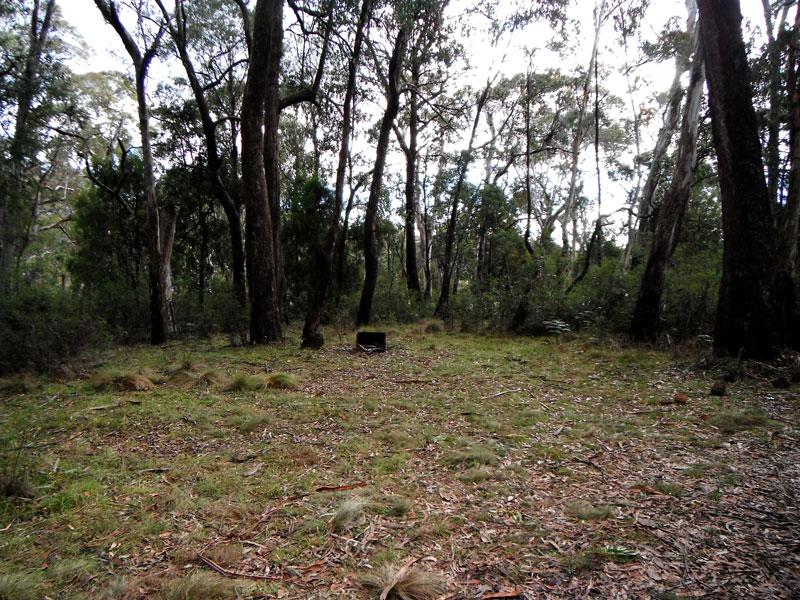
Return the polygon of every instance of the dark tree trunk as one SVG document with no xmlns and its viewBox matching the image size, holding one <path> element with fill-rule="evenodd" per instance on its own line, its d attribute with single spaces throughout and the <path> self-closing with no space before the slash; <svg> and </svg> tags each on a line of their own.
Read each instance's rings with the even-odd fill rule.
<svg viewBox="0 0 800 600">
<path fill-rule="evenodd" d="M 530 71 L 526 73 L 526 81 L 525 119 L 526 133 L 526 151 L 525 155 L 526 161 L 525 185 L 526 191 L 526 227 L 524 239 L 525 247 L 530 256 L 535 256 L 535 252 L 531 240 L 531 217 L 532 213 L 531 180 L 531 124 L 530 105 L 531 83 Z"/>
<path fill-rule="evenodd" d="M 144 178 L 148 228 L 148 244 L 151 332 L 151 344 L 161 344 L 165 342 L 169 326 L 169 310 L 167 304 L 167 286 L 169 279 L 162 258 L 162 242 L 160 216 L 157 202 L 153 158 L 150 142 L 149 121 L 146 104 L 145 79 L 146 75 L 137 68 L 136 89 L 138 105 L 139 123 L 142 145 Z"/>
<path fill-rule="evenodd" d="M 354 188 L 349 195 L 343 218 L 342 227 L 337 237 L 335 253 L 336 274 L 336 278 L 337 302 L 343 288 L 346 259 L 346 244 L 349 227 L 350 216 L 353 206 L 356 191 Z"/>
<path fill-rule="evenodd" d="M 717 312 L 714 344 L 716 352 L 755 357 L 772 357 L 781 327 L 781 320 L 776 310 L 773 288 L 776 257 L 775 231 L 765 180 L 757 122 L 752 100 L 749 69 L 741 32 L 741 14 L 738 0 L 699 0 L 701 36 L 704 52 L 723 215 L 723 268 Z"/>
<path fill-rule="evenodd" d="M 457 181 L 452 193 L 451 202 L 451 209 L 445 239 L 445 246 L 444 261 L 440 294 L 434 314 L 439 317 L 445 318 L 449 317 L 449 301 L 451 290 L 451 282 L 454 266 L 454 250 L 460 198 L 463 188 L 468 167 L 472 160 L 473 147 L 481 112 L 489 96 L 490 87 L 488 83 L 477 99 L 475 116 L 467 150 L 461 155 Z"/>
<path fill-rule="evenodd" d="M 201 310 L 204 306 L 206 289 L 207 288 L 206 275 L 206 261 L 209 251 L 209 235 L 207 219 L 209 214 L 205 209 L 205 204 L 203 203 L 200 210 L 200 241 L 198 253 L 198 303 Z"/>
<path fill-rule="evenodd" d="M 406 48 L 407 32 L 402 27 L 397 35 L 389 65 L 388 76 L 387 106 L 382 119 L 376 150 L 376 159 L 368 201 L 365 213 L 364 232 L 365 275 L 356 322 L 358 327 L 368 324 L 371 317 L 372 303 L 378 275 L 377 230 L 378 207 L 382 186 L 382 181 L 389 141 L 394 121 L 399 111 L 399 88 L 403 57 Z"/>
<path fill-rule="evenodd" d="M 699 116 L 704 80 L 702 49 L 697 36 L 689 85 L 686 94 L 676 163 L 670 187 L 663 200 L 658 216 L 649 254 L 631 324 L 631 335 L 638 340 L 655 340 L 658 320 L 660 316 L 665 270 L 675 248 L 688 202 L 695 173 Z"/>
<path fill-rule="evenodd" d="M 431 258 L 431 242 L 432 232 L 427 207 L 425 207 L 422 219 L 423 243 L 423 269 L 425 284 L 424 286 L 423 297 L 426 301 L 432 299 L 432 281 Z"/>
<path fill-rule="evenodd" d="M 352 55 L 349 62 L 348 78 L 343 107 L 341 138 L 336 175 L 334 201 L 323 254 L 323 259 L 319 267 L 319 273 L 311 304 L 303 327 L 303 339 L 317 332 L 323 316 L 327 296 L 330 286 L 334 254 L 337 254 L 337 278 L 341 285 L 341 271 L 343 271 L 344 245 L 344 235 L 341 241 L 341 248 L 338 248 L 337 240 L 340 230 L 340 222 L 347 165 L 350 152 L 350 141 L 352 130 L 352 112 L 356 90 L 357 74 L 363 42 L 365 28 L 371 12 L 372 0 L 363 0 L 355 35 Z M 348 202 L 345 226 L 352 204 L 352 195 Z"/>
<path fill-rule="evenodd" d="M 270 45 L 270 59 L 266 65 L 266 76 L 269 82 L 264 99 L 264 167 L 266 180 L 268 204 L 271 215 L 273 255 L 273 265 L 276 289 L 276 308 L 279 318 L 283 317 L 285 282 L 285 276 L 281 238 L 280 197 L 280 169 L 278 131 L 281 111 L 280 78 L 280 63 L 283 35 L 282 14 L 283 0 L 271 0 L 271 2 L 280 5 L 275 12 L 275 18 L 271 20 Z"/>
<path fill-rule="evenodd" d="M 279 112 L 278 81 L 282 36 L 282 0 L 259 0 L 254 10 L 252 47 L 241 113 L 242 161 L 243 190 L 247 216 L 246 229 L 247 272 L 251 307 L 250 330 L 250 342 L 256 344 L 277 341 L 282 337 L 275 250 L 275 232 L 273 220 L 272 200 L 278 183 L 272 173 L 269 181 L 265 168 L 265 156 L 276 156 L 275 147 L 277 143 L 277 119 Z M 269 152 L 265 148 L 265 144 L 270 146 Z"/>
<path fill-rule="evenodd" d="M 411 73 L 412 83 L 409 101 L 409 140 L 406 155 L 405 210 L 405 261 L 407 288 L 414 293 L 416 299 L 421 299 L 421 292 L 417 261 L 415 226 L 417 209 L 416 195 L 417 191 L 417 171 L 419 122 L 417 88 L 420 78 L 420 69 L 419 62 L 414 55 L 411 62 Z"/>
</svg>

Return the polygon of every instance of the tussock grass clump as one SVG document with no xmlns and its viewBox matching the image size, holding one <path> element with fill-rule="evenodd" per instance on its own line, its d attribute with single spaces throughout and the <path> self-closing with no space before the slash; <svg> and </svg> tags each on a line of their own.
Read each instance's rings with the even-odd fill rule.
<svg viewBox="0 0 800 600">
<path fill-rule="evenodd" d="M 68 583 L 74 581 L 78 581 L 82 583 L 87 583 L 94 578 L 99 566 L 95 560 L 83 558 L 78 558 L 74 559 L 66 559 L 55 562 L 49 566 L 48 571 L 50 576 L 64 583 Z"/>
<path fill-rule="evenodd" d="M 421 325 L 421 329 L 423 334 L 439 333 L 445 330 L 444 322 L 440 321 L 431 320 L 429 321 L 424 321 Z"/>
<path fill-rule="evenodd" d="M 299 386 L 299 381 L 295 375 L 284 373 L 274 373 L 269 376 L 267 380 L 267 387 L 275 389 L 297 389 Z"/>
<path fill-rule="evenodd" d="M 37 600 L 43 597 L 40 578 L 36 575 L 19 573 L 0 574 L 0 599 L 5 600 Z"/>
<path fill-rule="evenodd" d="M 496 465 L 499 461 L 499 457 L 496 449 L 490 446 L 478 444 L 470 447 L 464 450 L 453 452 L 444 457 L 445 462 L 450 465 L 467 465 L 471 466 L 488 465 Z"/>
<path fill-rule="evenodd" d="M 198 378 L 197 375 L 189 370 L 180 370 L 173 373 L 169 378 L 169 383 L 174 385 L 183 386 L 190 386 L 194 385 Z"/>
<path fill-rule="evenodd" d="M 265 381 L 260 377 L 243 374 L 236 375 L 225 388 L 225 392 L 234 392 L 255 391 L 265 389 L 267 385 Z"/>
<path fill-rule="evenodd" d="M 474 483 L 480 483 L 492 478 L 494 474 L 490 470 L 483 468 L 472 468 L 458 475 L 458 479 L 465 482 Z"/>
<path fill-rule="evenodd" d="M 398 496 L 391 496 L 386 498 L 387 507 L 386 510 L 386 514 L 390 516 L 399 517 L 403 516 L 410 512 L 413 506 L 413 504 L 411 500 L 407 498 Z"/>
<path fill-rule="evenodd" d="M 721 431 L 728 434 L 765 427 L 775 423 L 769 419 L 766 414 L 760 411 L 722 411 L 713 416 L 708 422 Z"/>
<path fill-rule="evenodd" d="M 375 572 L 362 576 L 362 583 L 367 587 L 380 592 L 390 585 L 394 584 L 387 597 L 388 600 L 433 600 L 443 594 L 446 590 L 446 580 L 440 575 L 413 567 L 407 570 L 397 579 L 398 574 L 401 568 L 395 565 L 385 565 Z"/>
<path fill-rule="evenodd" d="M 365 519 L 365 509 L 367 504 L 366 500 L 358 496 L 354 496 L 347 499 L 342 503 L 334 514 L 331 520 L 331 524 L 334 531 L 341 532 L 351 529 L 360 523 Z"/>
<path fill-rule="evenodd" d="M 165 600 L 225 600 L 250 595 L 257 591 L 258 585 L 247 581 L 225 578 L 215 574 L 204 572 L 195 572 L 184 577 L 174 578 L 164 581 L 162 591 Z"/>
<path fill-rule="evenodd" d="M 147 391 L 153 389 L 155 384 L 151 378 L 144 374 L 140 373 L 99 373 L 93 378 L 92 385 L 94 389 L 100 391 L 107 390 L 130 391 Z"/>
<path fill-rule="evenodd" d="M 614 507 L 609 505 L 593 505 L 586 501 L 582 500 L 569 502 L 565 508 L 565 512 L 570 517 L 584 521 L 597 520 L 603 520 L 611 517 L 614 513 Z"/>
<path fill-rule="evenodd" d="M 227 385 L 230 383 L 230 379 L 223 372 L 216 369 L 210 369 L 205 371 L 196 379 L 196 385 L 205 387 L 217 384 L 222 385 Z"/>
</svg>

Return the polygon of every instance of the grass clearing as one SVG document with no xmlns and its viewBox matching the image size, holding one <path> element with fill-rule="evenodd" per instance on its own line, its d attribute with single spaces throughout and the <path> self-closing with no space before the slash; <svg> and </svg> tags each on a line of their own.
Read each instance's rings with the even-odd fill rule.
<svg viewBox="0 0 800 600">
<path fill-rule="evenodd" d="M 558 341 L 429 331 L 413 325 L 389 330 L 390 352 L 377 355 L 353 354 L 351 336 L 326 335 L 327 344 L 321 351 L 301 351 L 292 343 L 234 349 L 221 339 L 113 349 L 92 377 L 61 380 L 25 377 L 0 384 L 0 518 L 0 598 L 236 598 L 273 597 L 303 600 L 323 589 L 331 600 L 374 599 L 409 558 L 418 560 L 391 593 L 423 598 L 430 588 L 467 599 L 520 588 L 531 597 L 562 596 L 591 585 L 601 594 L 631 583 L 620 570 L 628 561 L 649 564 L 654 555 L 681 574 L 688 559 L 694 578 L 672 584 L 680 595 L 710 593 L 715 552 L 722 548 L 731 562 L 767 561 L 773 573 L 782 573 L 797 553 L 790 548 L 777 552 L 752 537 L 744 522 L 727 518 L 745 496 L 779 516 L 787 500 L 774 471 L 800 462 L 793 443 L 798 403 L 790 393 L 761 392 L 755 382 L 731 385 L 730 400 L 694 394 L 689 405 L 662 407 L 664 389 L 705 390 L 714 378 L 658 352 L 576 335 Z M 664 540 L 684 536 L 689 522 L 700 534 L 688 557 Z M 201 555 L 233 573 L 273 578 L 263 581 L 220 576 L 199 559 Z M 149 379 L 150 389 L 123 389 L 114 382 L 125 374 Z M 653 581 L 635 592 L 668 589 L 665 583 Z M 747 584 L 756 589 L 760 571 L 753 569 Z M 370 587 L 360 583 L 365 573 L 377 581 Z"/>
</svg>

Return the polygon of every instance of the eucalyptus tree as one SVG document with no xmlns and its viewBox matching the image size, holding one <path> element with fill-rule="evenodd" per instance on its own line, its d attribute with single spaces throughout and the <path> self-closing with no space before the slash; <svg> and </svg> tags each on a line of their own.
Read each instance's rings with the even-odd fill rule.
<svg viewBox="0 0 800 600">
<path fill-rule="evenodd" d="M 330 17 L 323 12 L 309 7 L 300 7 L 292 0 L 288 3 L 299 20 L 304 14 L 327 21 L 327 25 L 318 57 L 318 66 L 312 83 L 302 82 L 285 90 L 281 89 L 281 60 L 283 45 L 283 0 L 258 0 L 252 16 L 253 23 L 250 56 L 241 112 L 242 160 L 242 173 L 246 215 L 245 231 L 246 235 L 247 273 L 250 302 L 250 342 L 258 344 L 276 341 L 282 338 L 281 315 L 281 281 L 282 267 L 279 229 L 280 211 L 279 123 L 281 111 L 302 102 L 315 102 L 319 91 L 330 37 Z"/>
<path fill-rule="evenodd" d="M 400 88 L 403 63 L 406 58 L 409 24 L 404 15 L 399 15 L 398 24 L 387 68 L 385 97 L 386 105 L 380 124 L 376 147 L 376 155 L 364 220 L 364 247 L 365 273 L 356 320 L 356 326 L 367 325 L 371 320 L 372 305 L 378 274 L 378 265 L 377 232 L 379 203 L 382 194 L 383 178 L 390 138 L 400 106 Z"/>
<path fill-rule="evenodd" d="M 777 271 L 778 291 L 783 318 L 789 329 L 790 342 L 796 347 L 800 341 L 800 318 L 796 303 L 798 295 L 797 284 L 797 270 L 798 236 L 800 232 L 800 138 L 800 88 L 798 84 L 800 76 L 800 56 L 797 51 L 800 33 L 800 5 L 798 3 L 791 32 L 786 64 L 786 103 L 788 107 L 788 168 L 785 205 L 778 222 Z M 768 153 L 768 193 L 776 186 L 769 178 L 769 170 L 770 159 Z"/>
<path fill-rule="evenodd" d="M 419 177 L 418 173 L 422 137 L 431 124 L 439 123 L 446 128 L 453 117 L 452 103 L 448 102 L 447 88 L 454 83 L 453 65 L 463 54 L 463 48 L 455 37 L 452 25 L 445 22 L 444 14 L 449 2 L 418 1 L 409 4 L 413 12 L 404 90 L 407 100 L 403 115 L 394 128 L 396 136 L 406 160 L 404 195 L 405 200 L 403 209 L 406 283 L 408 289 L 418 299 L 422 298 L 417 257 L 416 227 L 418 214 Z"/>
<path fill-rule="evenodd" d="M 321 322 L 329 289 L 331 285 L 331 274 L 336 254 L 344 260 L 344 235 L 339 233 L 347 228 L 347 222 L 352 205 L 354 192 L 350 196 L 345 217 L 344 229 L 340 227 L 340 216 L 343 204 L 346 173 L 350 157 L 350 147 L 353 125 L 353 115 L 358 73 L 366 31 L 372 10 L 372 0 L 362 0 L 353 36 L 352 49 L 347 60 L 347 78 L 342 106 L 340 138 L 336 168 L 334 195 L 330 221 L 321 258 L 318 277 L 303 328 L 303 339 L 319 334 L 318 329 Z M 336 249 L 337 241 L 341 234 L 343 248 L 337 253 Z"/>
<path fill-rule="evenodd" d="M 755 111 L 753 107 L 749 68 L 741 31 L 741 13 L 738 0 L 722 2 L 698 0 L 699 20 L 706 68 L 709 100 L 718 168 L 724 232 L 723 269 L 717 311 L 714 343 L 716 351 L 733 355 L 771 356 L 783 332 L 782 311 L 778 309 L 775 286 L 776 234 L 766 185 Z"/>
<path fill-rule="evenodd" d="M 95 4 L 108 24 L 115 30 L 133 64 L 138 114 L 138 123 L 142 147 L 143 173 L 147 212 L 149 271 L 151 344 L 160 344 L 166 341 L 171 322 L 170 305 L 172 291 L 170 267 L 172 249 L 174 240 L 176 215 L 174 209 L 165 203 L 160 203 L 156 191 L 156 180 L 151 139 L 150 120 L 147 92 L 148 71 L 160 47 L 165 30 L 163 21 L 153 20 L 147 12 L 148 7 L 140 2 L 131 7 L 136 18 L 136 30 L 132 32 L 122 22 L 117 4 L 112 0 L 95 0 Z"/>
<path fill-rule="evenodd" d="M 695 27 L 693 50 L 689 83 L 686 91 L 674 170 L 671 181 L 660 206 L 648 257 L 632 319 L 631 334 L 637 340 L 655 340 L 661 308 L 665 274 L 667 263 L 675 249 L 695 178 L 699 121 L 705 79 L 702 47 L 700 42 L 699 29 Z"/>
<path fill-rule="evenodd" d="M 667 96 L 667 101 L 663 118 L 652 153 L 648 174 L 640 194 L 634 194 L 633 198 L 636 202 L 636 206 L 631 208 L 631 214 L 636 216 L 629 224 L 628 238 L 623 262 L 626 269 L 630 264 L 633 253 L 649 224 L 656 205 L 656 192 L 663 173 L 663 165 L 672 139 L 681 119 L 681 103 L 685 95 L 682 78 L 691 65 L 692 55 L 697 34 L 697 10 L 695 0 L 686 0 L 687 18 L 685 31 L 679 36 L 669 35 L 665 37 L 671 40 L 677 38 L 677 47 L 669 42 L 667 52 L 675 55 L 675 70 Z"/>
<path fill-rule="evenodd" d="M 589 61 L 583 80 L 576 110 L 575 128 L 571 144 L 571 162 L 569 178 L 569 186 L 564 203 L 564 209 L 560 218 L 562 237 L 562 251 L 570 257 L 570 266 L 575 262 L 577 247 L 577 215 L 579 187 L 579 163 L 581 150 L 587 131 L 585 122 L 590 95 L 592 78 L 594 74 L 598 53 L 601 30 L 609 15 L 609 9 L 607 0 L 601 0 L 595 3 L 593 14 L 593 43 Z M 570 243 L 570 225 L 572 229 L 572 239 Z M 571 275 L 571 267 L 567 273 Z"/>
<path fill-rule="evenodd" d="M 235 130 L 237 104 L 236 93 L 240 87 L 241 69 L 247 60 L 247 47 L 240 23 L 230 17 L 229 7 L 218 2 L 193 3 L 191 13 L 187 8 L 184 0 L 175 0 L 174 15 L 170 14 L 162 0 L 156 0 L 191 89 L 202 129 L 205 146 L 208 176 L 215 198 L 224 211 L 228 224 L 231 252 L 231 266 L 234 296 L 241 309 L 246 305 L 245 261 L 240 208 L 236 193 L 238 181 L 235 163 L 228 165 L 228 178 L 223 171 L 224 160 L 218 139 L 219 133 L 226 121 L 232 131 L 230 146 L 233 150 L 237 143 Z M 200 73 L 195 66 L 198 61 L 197 56 L 204 66 Z M 228 107 L 223 97 L 228 92 Z"/>
<path fill-rule="evenodd" d="M 438 317 L 450 317 L 450 311 L 449 304 L 454 271 L 456 266 L 455 256 L 456 246 L 456 230 L 458 222 L 459 205 L 466 180 L 467 171 L 473 160 L 477 134 L 482 112 L 489 98 L 491 90 L 491 81 L 487 81 L 486 85 L 476 96 L 474 106 L 474 116 L 466 150 L 461 153 L 457 162 L 457 173 L 455 183 L 450 194 L 449 216 L 445 234 L 445 243 L 442 267 L 442 277 L 440 293 L 434 313 Z"/>
</svg>

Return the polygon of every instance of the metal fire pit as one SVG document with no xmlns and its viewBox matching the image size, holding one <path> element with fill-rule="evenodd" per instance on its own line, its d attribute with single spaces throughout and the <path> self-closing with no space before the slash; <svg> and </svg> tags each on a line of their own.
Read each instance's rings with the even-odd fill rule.
<svg viewBox="0 0 800 600">
<path fill-rule="evenodd" d="M 357 333 L 356 342 L 356 348 L 369 354 L 380 352 L 386 352 L 387 348 L 386 341 L 386 332 L 369 332 L 363 331 Z"/>
</svg>

